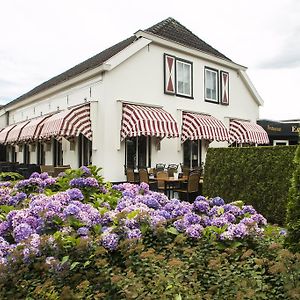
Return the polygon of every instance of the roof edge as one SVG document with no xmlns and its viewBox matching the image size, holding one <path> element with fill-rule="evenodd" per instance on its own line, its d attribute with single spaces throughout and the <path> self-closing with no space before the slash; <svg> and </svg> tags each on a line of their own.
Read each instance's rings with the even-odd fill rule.
<svg viewBox="0 0 300 300">
<path fill-rule="evenodd" d="M 209 61 L 211 61 L 222 65 L 236 70 L 244 70 L 244 71 L 248 68 L 244 66 L 236 63 L 230 60 L 225 59 L 195 48 L 191 47 L 185 45 L 171 40 L 155 34 L 147 32 L 143 30 L 138 30 L 135 34 L 137 38 L 143 37 L 147 39 L 151 40 L 156 43 L 162 45 L 187 53 L 194 56 L 200 57 Z"/>
</svg>

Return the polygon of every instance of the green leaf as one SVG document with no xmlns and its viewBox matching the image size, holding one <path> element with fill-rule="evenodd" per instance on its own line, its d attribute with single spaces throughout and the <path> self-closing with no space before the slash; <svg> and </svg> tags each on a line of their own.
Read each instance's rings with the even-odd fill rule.
<svg viewBox="0 0 300 300">
<path fill-rule="evenodd" d="M 80 264 L 79 262 L 73 262 L 70 267 L 70 270 L 73 270 L 76 266 Z"/>
<path fill-rule="evenodd" d="M 175 300 L 182 300 L 182 298 L 180 294 L 176 294 L 178 295 L 175 295 Z"/>
<path fill-rule="evenodd" d="M 180 234 L 179 233 L 175 227 L 169 227 L 166 231 L 169 233 L 176 235 Z"/>
<path fill-rule="evenodd" d="M 1 204 L 0 208 L 3 212 L 8 213 L 16 208 L 14 206 L 2 205 Z"/>
<path fill-rule="evenodd" d="M 61 264 L 62 264 L 66 263 L 69 259 L 69 256 L 64 256 L 62 259 Z"/>
<path fill-rule="evenodd" d="M 131 212 L 127 215 L 127 219 L 132 219 L 138 215 L 139 214 L 139 210 L 136 210 Z"/>
</svg>

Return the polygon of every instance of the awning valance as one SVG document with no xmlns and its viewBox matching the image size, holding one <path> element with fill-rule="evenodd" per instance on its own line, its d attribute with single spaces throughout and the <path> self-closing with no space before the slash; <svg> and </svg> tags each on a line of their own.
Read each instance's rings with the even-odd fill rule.
<svg viewBox="0 0 300 300">
<path fill-rule="evenodd" d="M 123 140 L 127 137 L 142 136 L 155 136 L 161 138 L 167 137 L 170 138 L 177 137 L 179 136 L 177 123 L 170 113 L 167 112 L 161 108 L 149 106 L 136 105 L 132 104 L 123 104 L 122 126 L 121 129 L 121 140 Z"/>
<path fill-rule="evenodd" d="M 198 113 L 183 112 L 182 121 L 182 129 L 181 142 L 183 143 L 188 139 L 193 140 L 197 140 L 204 139 L 214 141 L 212 140 L 219 141 L 229 141 L 229 134 L 227 129 L 223 123 L 219 120 L 212 116 Z"/>
<path fill-rule="evenodd" d="M 245 121 L 234 120 L 230 122 L 229 134 L 230 132 L 230 143 L 232 143 L 237 142 L 238 144 L 242 143 L 255 144 L 269 144 L 269 140 L 267 132 L 259 125 L 258 124 Z"/>
<path fill-rule="evenodd" d="M 79 136 L 79 134 L 83 134 L 87 138 L 91 140 L 92 138 L 91 124 L 90 115 L 90 108 L 89 104 L 86 104 L 69 109 L 58 113 L 48 118 L 45 122 L 41 131 L 40 139 L 48 139 L 52 137 L 62 137 L 69 138 Z"/>
<path fill-rule="evenodd" d="M 20 142 L 33 141 L 39 139 L 39 137 L 45 121 L 47 121 L 45 120 L 51 116 L 42 116 L 37 118 L 36 118 L 29 121 L 29 123 L 24 126 L 19 137 L 18 141 Z"/>
<path fill-rule="evenodd" d="M 10 130 L 7 135 L 6 142 L 8 144 L 12 144 L 18 141 L 20 134 L 25 126 L 29 123 L 29 121 L 26 121 L 19 123 Z"/>
<path fill-rule="evenodd" d="M 8 133 L 17 125 L 13 124 L 11 125 L 10 125 L 4 128 L 0 133 L 0 144 L 4 144 L 6 141 Z"/>
</svg>

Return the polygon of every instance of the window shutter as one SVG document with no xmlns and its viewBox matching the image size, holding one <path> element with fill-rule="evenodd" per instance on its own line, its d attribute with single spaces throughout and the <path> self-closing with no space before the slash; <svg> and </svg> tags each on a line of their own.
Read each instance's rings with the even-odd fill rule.
<svg viewBox="0 0 300 300">
<path fill-rule="evenodd" d="M 164 83 L 165 93 L 170 94 L 175 94 L 176 90 L 175 89 L 175 58 L 176 57 L 165 54 L 164 57 L 164 77 L 165 81 Z"/>
<path fill-rule="evenodd" d="M 220 72 L 221 80 L 221 104 L 225 105 L 229 105 L 229 73 L 224 71 L 222 71 Z"/>
</svg>

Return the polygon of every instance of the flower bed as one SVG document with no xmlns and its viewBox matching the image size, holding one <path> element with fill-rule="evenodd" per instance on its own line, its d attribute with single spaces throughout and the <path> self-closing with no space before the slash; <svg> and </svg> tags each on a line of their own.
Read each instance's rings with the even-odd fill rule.
<svg viewBox="0 0 300 300">
<path fill-rule="evenodd" d="M 84 291 L 81 298 L 100 299 L 152 299 L 168 291 L 164 299 L 192 295 L 206 293 L 212 285 L 205 281 L 202 288 L 199 284 L 200 267 L 210 263 L 226 250 L 226 269 L 241 259 L 239 248 L 251 246 L 252 251 L 261 251 L 262 242 L 268 244 L 268 240 L 264 235 L 264 229 L 267 224 L 266 219 L 252 207 L 239 202 L 227 204 L 219 197 L 210 199 L 200 196 L 192 203 L 167 198 L 164 194 L 150 191 L 147 184 L 134 185 L 126 183 L 114 186 L 104 183 L 96 168 L 83 167 L 78 170 L 72 170 L 53 178 L 44 173 L 40 174 L 35 173 L 28 179 L 16 183 L 2 182 L 0 188 L 1 221 L 0 226 L 0 267 L 2 273 L 0 285 L 2 292 L 0 296 L 9 298 L 10 290 L 17 294 L 14 299 L 21 299 L 29 296 L 34 298 L 61 299 L 65 289 L 72 287 L 75 299 L 81 299 L 80 289 Z M 152 276 L 161 269 L 164 277 L 173 274 L 168 288 L 165 283 L 160 287 L 164 290 L 148 291 L 151 284 L 158 285 L 157 277 L 153 283 L 149 278 L 140 279 L 141 272 Z M 186 281 L 185 276 L 189 276 L 195 286 L 190 291 L 185 287 Z M 135 296 L 131 294 L 131 287 L 141 285 L 141 290 Z M 180 273 L 180 266 L 184 269 L 178 279 L 169 266 L 170 259 L 174 270 Z M 279 291 L 284 295 L 285 291 L 281 283 Z M 87 284 L 86 289 L 77 288 L 81 284 Z M 82 279 L 75 276 L 76 272 L 82 273 Z M 52 291 L 47 286 L 51 281 Z M 266 290 L 270 281 L 267 277 Z M 91 298 L 98 293 L 99 298 Z M 183 267 L 193 270 L 187 272 Z M 95 278 L 102 284 L 97 285 Z M 235 296 L 239 290 L 233 290 Z M 113 276 L 120 276 L 119 281 Z M 228 300 L 233 294 L 230 291 Z M 199 255 L 194 256 L 193 251 Z M 223 262 L 219 261 L 218 266 Z"/>
</svg>

